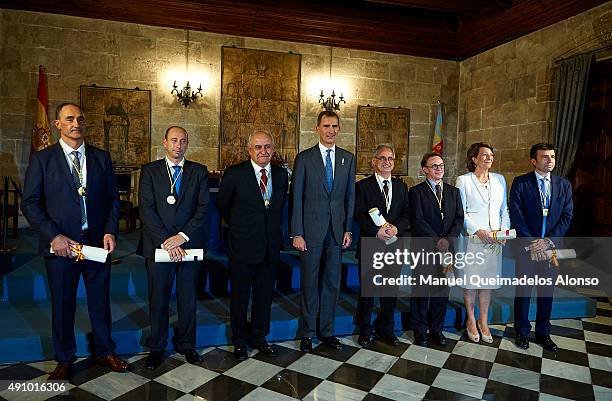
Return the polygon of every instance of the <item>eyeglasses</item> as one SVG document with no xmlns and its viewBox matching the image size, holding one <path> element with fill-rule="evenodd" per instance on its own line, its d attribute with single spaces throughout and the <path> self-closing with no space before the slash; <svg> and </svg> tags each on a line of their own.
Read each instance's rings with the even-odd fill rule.
<svg viewBox="0 0 612 401">
<path fill-rule="evenodd" d="M 376 157 L 376 159 L 382 162 L 394 162 L 395 158 L 393 157 L 389 157 L 379 156 L 381 157 Z"/>
<path fill-rule="evenodd" d="M 440 170 L 444 169 L 445 165 L 442 163 L 440 164 L 433 164 L 430 166 L 426 166 L 434 170 Z"/>
</svg>

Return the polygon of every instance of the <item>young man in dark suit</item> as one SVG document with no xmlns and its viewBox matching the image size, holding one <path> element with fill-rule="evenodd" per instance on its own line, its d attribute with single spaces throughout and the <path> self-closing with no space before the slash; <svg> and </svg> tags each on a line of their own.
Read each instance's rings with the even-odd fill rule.
<svg viewBox="0 0 612 401">
<path fill-rule="evenodd" d="M 516 241 L 516 276 L 556 278 L 559 269 L 551 265 L 551 261 L 545 252 L 559 246 L 561 238 L 565 236 L 570 226 L 573 215 L 572 190 L 571 185 L 567 180 L 551 173 L 555 166 L 555 147 L 550 144 L 540 143 L 532 146 L 530 153 L 531 163 L 534 167 L 534 171 L 515 178 L 511 187 L 509 206 L 511 224 L 520 239 Z M 552 308 L 554 285 L 540 285 L 538 289 L 535 341 L 550 351 L 556 351 L 557 347 L 550 337 L 550 319 Z M 515 321 L 514 326 L 516 334 L 515 343 L 519 348 L 525 349 L 529 347 L 528 335 L 531 329 L 528 317 L 532 286 L 517 286 L 515 292 L 514 311 Z"/>
<path fill-rule="evenodd" d="M 455 240 L 459 235 L 463 226 L 464 215 L 460 195 L 458 189 L 442 180 L 445 170 L 444 162 L 440 154 L 433 152 L 424 155 L 421 161 L 422 170 L 426 177 L 425 181 L 410 188 L 409 194 L 411 217 L 412 242 L 411 249 L 415 252 L 423 251 L 428 252 L 453 252 Z M 411 326 L 414 331 L 415 345 L 428 346 L 430 340 L 441 346 L 446 345 L 446 339 L 442 332 L 449 291 L 449 287 L 445 285 L 434 286 L 418 285 L 413 286 L 410 307 L 410 320 Z M 418 278 L 428 276 L 443 277 L 443 267 L 438 260 L 432 263 L 419 265 L 413 271 L 413 276 Z"/>
<path fill-rule="evenodd" d="M 276 351 L 267 343 L 266 338 L 270 330 L 270 315 L 277 269 L 282 242 L 281 231 L 283 212 L 288 186 L 287 171 L 281 167 L 272 165 L 270 161 L 274 150 L 273 138 L 268 132 L 260 130 L 254 132 L 249 138 L 248 149 L 250 160 L 227 167 L 220 185 L 217 201 L 217 209 L 229 226 L 229 261 L 231 277 L 231 292 L 230 313 L 235 357 L 239 360 L 247 359 L 247 344 L 259 350 L 259 353 L 267 357 L 277 356 Z M 251 309 L 251 323 L 247 324 L 247 312 L 251 289 L 253 293 Z"/>
<path fill-rule="evenodd" d="M 312 338 L 316 333 L 321 341 L 336 349 L 342 349 L 341 343 L 334 335 L 335 308 L 339 294 L 341 268 L 341 250 L 349 247 L 352 240 L 352 229 L 355 183 L 355 159 L 353 154 L 336 146 L 336 141 L 340 128 L 339 117 L 335 112 L 326 110 L 318 115 L 316 130 L 319 135 L 319 142 L 314 146 L 299 153 L 296 157 L 292 179 L 292 193 L 293 207 L 291 223 L 291 230 L 294 248 L 300 251 L 300 288 L 301 294 L 299 334 L 301 338 L 300 349 L 305 352 L 312 351 Z M 320 322 L 317 328 L 317 316 Z"/>
<path fill-rule="evenodd" d="M 178 312 L 178 320 L 174 330 L 173 344 L 176 351 L 185 356 L 188 363 L 199 364 L 202 358 L 194 349 L 196 341 L 196 286 L 198 273 L 203 261 L 184 262 L 185 249 L 206 249 L 209 237 L 206 222 L 209 201 L 208 178 L 207 168 L 202 164 L 186 160 L 184 156 L 188 147 L 188 133 L 183 127 L 171 126 L 166 131 L 163 142 L 167 154 L 164 158 L 147 164 L 142 167 L 140 178 L 139 197 L 140 216 L 143 226 L 139 254 L 144 256 L 148 275 L 151 333 L 147 343 L 151 351 L 145 362 L 145 367 L 150 370 L 156 369 L 163 360 L 163 354 L 167 344 L 169 319 L 169 304 L 173 282 L 176 277 L 176 289 Z M 159 248 L 166 250 L 173 262 L 155 263 L 155 250 Z"/>
<path fill-rule="evenodd" d="M 400 238 L 404 236 L 409 224 L 409 203 L 407 186 L 402 180 L 390 177 L 394 167 L 395 157 L 394 147 L 384 144 L 377 147 L 373 156 L 372 163 L 374 174 L 356 183 L 355 209 L 354 218 L 360 229 L 361 240 L 357 250 L 357 254 L 362 288 L 356 309 L 355 323 L 358 327 L 359 333 L 358 343 L 362 346 L 367 346 L 372 342 L 371 331 L 371 319 L 373 303 L 373 297 L 364 295 L 364 286 L 369 285 L 363 282 L 371 277 L 372 266 L 364 266 L 364 263 L 371 263 L 371 260 L 361 258 L 362 243 L 364 239 L 368 241 L 368 247 L 377 252 L 392 252 L 403 244 L 401 240 L 387 246 L 384 242 L 395 236 Z M 394 316 L 397 300 L 397 296 L 380 296 L 380 311 L 375 322 L 375 332 L 377 338 L 391 345 L 399 345 L 399 341 L 394 332 Z M 371 208 L 377 208 L 389 225 L 377 227 L 368 213 Z M 386 293 L 390 289 L 384 289 Z"/>
<path fill-rule="evenodd" d="M 44 256 L 51 297 L 53 342 L 57 366 L 50 376 L 49 380 L 65 380 L 71 377 L 76 356 L 76 343 L 74 331 L 77 285 L 82 274 L 86 288 L 88 309 L 93 333 L 93 353 L 95 361 L 116 371 L 123 372 L 129 366 L 114 353 L 115 344 L 111 338 L 110 281 L 110 257 L 104 264 L 87 260 L 77 261 L 72 257 L 71 246 L 78 244 L 102 247 L 110 252 L 115 249 L 118 230 L 119 200 L 110 153 L 84 143 L 86 130 L 85 119 L 79 106 L 72 103 L 65 103 L 57 106 L 55 125 L 61 135 L 58 143 L 33 154 L 26 173 L 22 205 L 23 212 L 30 225 L 39 235 L 39 252 Z"/>
</svg>

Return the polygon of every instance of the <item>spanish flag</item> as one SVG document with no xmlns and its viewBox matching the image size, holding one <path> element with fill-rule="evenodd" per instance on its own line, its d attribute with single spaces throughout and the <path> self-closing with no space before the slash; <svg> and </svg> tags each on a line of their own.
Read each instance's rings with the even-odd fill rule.
<svg viewBox="0 0 612 401">
<path fill-rule="evenodd" d="M 50 145 L 51 133 L 48 115 L 47 111 L 48 107 L 48 98 L 46 82 L 46 77 L 44 68 L 41 64 L 39 67 L 39 79 L 37 91 L 37 95 L 38 99 L 37 104 L 37 112 L 33 124 L 31 139 L 31 153 L 37 151 L 44 149 Z"/>
<path fill-rule="evenodd" d="M 445 128 L 444 113 L 443 104 L 438 100 L 436 115 L 436 121 L 433 139 L 432 144 L 432 151 L 441 154 L 443 153 L 443 139 Z"/>
</svg>

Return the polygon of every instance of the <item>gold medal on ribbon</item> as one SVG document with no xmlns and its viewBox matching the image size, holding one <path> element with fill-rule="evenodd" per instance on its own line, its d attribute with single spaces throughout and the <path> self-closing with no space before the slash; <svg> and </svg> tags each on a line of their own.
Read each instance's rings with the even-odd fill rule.
<svg viewBox="0 0 612 401">
<path fill-rule="evenodd" d="M 169 195 L 166 199 L 167 203 L 171 205 L 174 205 L 176 201 L 176 199 L 173 195 Z"/>
<path fill-rule="evenodd" d="M 77 191 L 78 193 L 81 197 L 85 197 L 86 195 L 86 188 L 82 186 L 80 186 Z"/>
<path fill-rule="evenodd" d="M 265 201 L 264 199 L 264 204 L 266 208 L 268 208 L 270 204 L 270 200 L 266 199 Z"/>
</svg>

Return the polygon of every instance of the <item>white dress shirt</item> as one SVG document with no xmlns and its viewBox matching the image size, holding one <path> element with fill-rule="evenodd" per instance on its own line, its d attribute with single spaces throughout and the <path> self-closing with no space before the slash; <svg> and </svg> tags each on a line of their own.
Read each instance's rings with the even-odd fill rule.
<svg viewBox="0 0 612 401">
<path fill-rule="evenodd" d="M 330 148 L 328 148 L 319 142 L 318 144 L 322 157 L 324 167 L 326 163 L 327 154 L 327 150 L 331 149 L 330 156 L 332 163 L 332 169 L 333 175 L 331 176 L 335 177 L 335 144 Z"/>
<path fill-rule="evenodd" d="M 64 142 L 62 138 L 60 138 L 59 141 L 65 155 L 66 160 L 68 164 L 69 170 L 72 174 L 73 166 L 73 159 L 74 157 L 71 153 L 76 150 L 79 154 L 79 162 L 81 170 L 80 173 L 81 173 L 80 178 L 82 187 L 87 188 L 87 171 L 86 164 L 85 145 L 84 141 L 77 149 L 74 149 Z M 87 211 L 85 207 L 85 224 L 82 225 L 82 230 L 88 229 L 87 216 Z"/>
<path fill-rule="evenodd" d="M 384 181 L 385 179 L 388 183 L 388 196 L 386 200 L 387 202 L 386 207 L 388 213 L 390 208 L 392 200 L 392 184 L 391 175 L 389 178 L 385 178 L 376 173 L 375 172 L 375 177 L 376 179 L 382 194 L 383 194 L 383 198 L 385 197 L 383 188 L 384 186 L 383 180 Z"/>
</svg>

